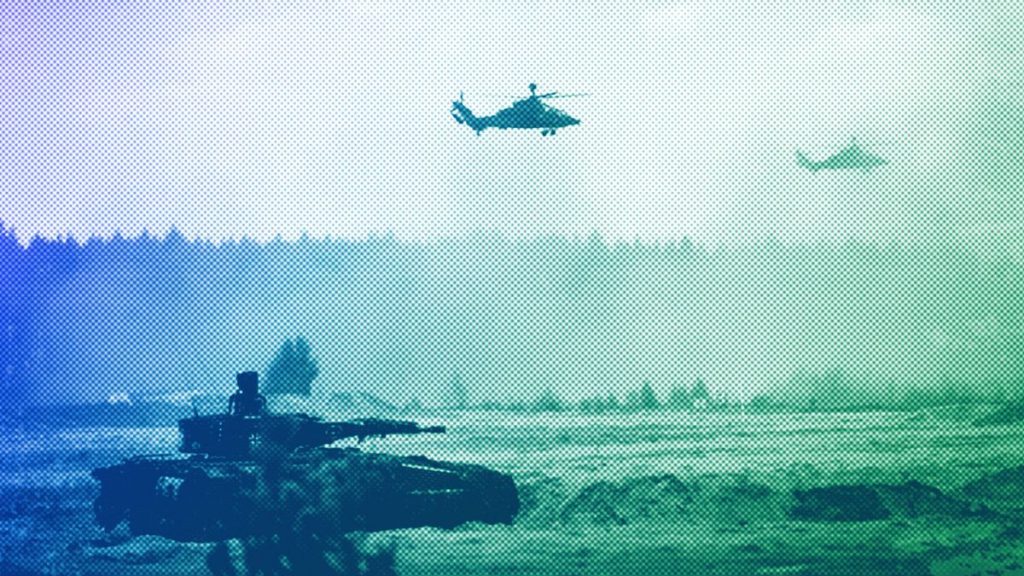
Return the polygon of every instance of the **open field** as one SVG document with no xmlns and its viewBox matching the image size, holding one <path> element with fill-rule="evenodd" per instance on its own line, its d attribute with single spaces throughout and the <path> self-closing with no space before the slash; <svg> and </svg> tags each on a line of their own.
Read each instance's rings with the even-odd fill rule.
<svg viewBox="0 0 1024 576">
<path fill-rule="evenodd" d="M 514 475 L 519 486 L 523 509 L 512 526 L 468 525 L 454 530 L 418 529 L 368 535 L 362 546 L 395 545 L 395 570 L 406 576 L 433 574 L 937 574 L 1024 574 L 1024 426 L 974 427 L 970 421 L 986 408 L 964 406 L 921 413 L 799 414 L 773 415 L 659 413 L 619 415 L 464 413 L 431 414 L 420 419 L 422 424 L 447 423 L 449 434 L 367 441 L 362 448 L 482 464 Z M 73 574 L 159 575 L 205 573 L 209 544 L 182 544 L 154 537 L 128 538 L 119 531 L 106 535 L 93 523 L 91 502 L 98 490 L 88 471 L 135 454 L 174 452 L 177 438 L 175 428 L 82 428 L 78 429 L 6 431 L 0 459 L 0 575 Z M 236 558 L 241 544 L 232 542 L 227 549 Z"/>
</svg>

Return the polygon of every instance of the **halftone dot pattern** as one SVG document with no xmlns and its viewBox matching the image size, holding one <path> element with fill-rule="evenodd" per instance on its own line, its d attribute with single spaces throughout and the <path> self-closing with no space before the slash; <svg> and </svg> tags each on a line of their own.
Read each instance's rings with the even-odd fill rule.
<svg viewBox="0 0 1024 576">
<path fill-rule="evenodd" d="M 240 563 L 253 549 L 343 557 L 354 549 L 409 574 L 504 569 L 543 573 L 697 570 L 706 573 L 737 573 L 797 560 L 821 573 L 841 573 L 848 568 L 895 574 L 940 565 L 962 545 L 1001 549 L 1012 535 L 1021 452 L 1019 416 L 1021 302 L 1010 294 L 1024 272 L 1013 260 L 987 257 L 954 244 L 879 248 L 870 245 L 762 246 L 713 251 L 691 244 L 609 244 L 600 238 L 513 240 L 488 234 L 417 245 L 395 240 L 202 243 L 175 236 L 75 243 L 39 240 L 25 248 L 8 232 L 3 247 L 6 333 L 4 491 L 9 525 L 31 527 L 4 540 L 10 570 L 32 564 L 29 552 L 50 540 L 64 543 L 46 564 L 59 573 L 100 566 L 128 574 L 160 566 L 190 571 Z M 93 521 L 91 504 L 98 489 L 88 472 L 132 456 L 177 450 L 176 418 L 224 411 L 235 371 L 257 368 L 274 391 L 272 362 L 284 347 L 292 358 L 276 364 L 317 367 L 311 397 L 271 396 L 273 412 L 306 411 L 338 420 L 371 415 L 447 425 L 447 434 L 370 441 L 364 451 L 484 465 L 516 479 L 521 507 L 513 525 L 388 532 L 350 540 L 314 539 L 324 550 L 258 538 L 197 547 L 149 537 L 127 538 L 124 526 L 106 536 Z M 323 482 L 325 472 L 305 455 L 310 482 Z M 277 514 L 310 515 L 300 498 Z M 937 533 L 957 536 L 960 543 L 920 542 Z"/>
<path fill-rule="evenodd" d="M 979 5 L 835 1 L 562 3 L 541 2 L 222 4 L 33 3 L 0 8 L 0 554 L 0 574 L 546 574 L 1018 574 L 1024 564 L 1024 395 L 1024 205 L 1021 201 L 1023 11 L 1009 2 Z M 252 452 L 186 459 L 176 425 L 180 418 L 225 413 L 238 371 L 260 371 L 271 414 L 310 413 L 331 421 L 384 417 L 446 427 L 446 432 L 339 441 L 327 452 L 244 436 Z M 530 81 L 548 91 L 588 95 L 542 102 L 582 121 L 547 136 L 494 119 L 527 96 Z M 506 476 L 515 482 L 519 510 L 512 522 L 491 524 L 507 489 Z M 96 469 L 128 474 L 101 501 Z M 457 123 L 457 99 L 486 124 Z"/>
</svg>

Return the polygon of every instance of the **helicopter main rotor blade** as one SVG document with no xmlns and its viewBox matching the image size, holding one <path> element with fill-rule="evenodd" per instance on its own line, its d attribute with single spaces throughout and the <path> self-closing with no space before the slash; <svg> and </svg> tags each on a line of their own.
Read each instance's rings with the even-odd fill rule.
<svg viewBox="0 0 1024 576">
<path fill-rule="evenodd" d="M 589 96 L 589 93 L 577 93 L 563 94 L 556 92 L 550 92 L 542 95 L 538 95 L 538 98 L 550 99 L 565 98 L 580 97 L 585 96 Z"/>
</svg>

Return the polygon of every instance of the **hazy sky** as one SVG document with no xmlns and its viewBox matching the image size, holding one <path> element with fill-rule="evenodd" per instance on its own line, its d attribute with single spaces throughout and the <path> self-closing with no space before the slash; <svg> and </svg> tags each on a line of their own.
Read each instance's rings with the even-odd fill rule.
<svg viewBox="0 0 1024 576">
<path fill-rule="evenodd" d="M 393 231 L 399 238 L 422 239 L 484 228 L 512 235 L 600 233 L 611 239 L 679 239 L 715 242 L 773 235 L 786 241 L 928 235 L 942 228 L 971 236 L 1021 235 L 1024 132 L 1024 11 L 1012 0 L 987 2 L 638 0 L 631 2 L 552 1 L 282 2 L 94 2 L 14 1 L 0 10 L 0 219 L 21 236 L 179 230 L 192 237 L 331 235 L 349 237 Z M 479 138 L 447 113 L 461 90 L 473 110 L 487 114 L 526 94 L 531 81 L 544 91 L 587 92 L 589 97 L 551 101 L 583 121 L 547 139 L 535 131 L 486 131 Z M 795 166 L 794 150 L 823 159 L 854 137 L 891 164 L 872 173 L 808 173 Z"/>
</svg>

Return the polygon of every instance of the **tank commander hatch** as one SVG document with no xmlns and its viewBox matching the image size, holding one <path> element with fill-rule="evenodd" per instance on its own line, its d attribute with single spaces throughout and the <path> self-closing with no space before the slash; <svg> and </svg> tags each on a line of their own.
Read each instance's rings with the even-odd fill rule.
<svg viewBox="0 0 1024 576">
<path fill-rule="evenodd" d="M 253 370 L 236 374 L 237 391 L 229 397 L 228 406 L 228 414 L 236 416 L 260 416 L 265 413 L 267 401 L 265 397 L 259 393 L 259 374 Z"/>
</svg>

